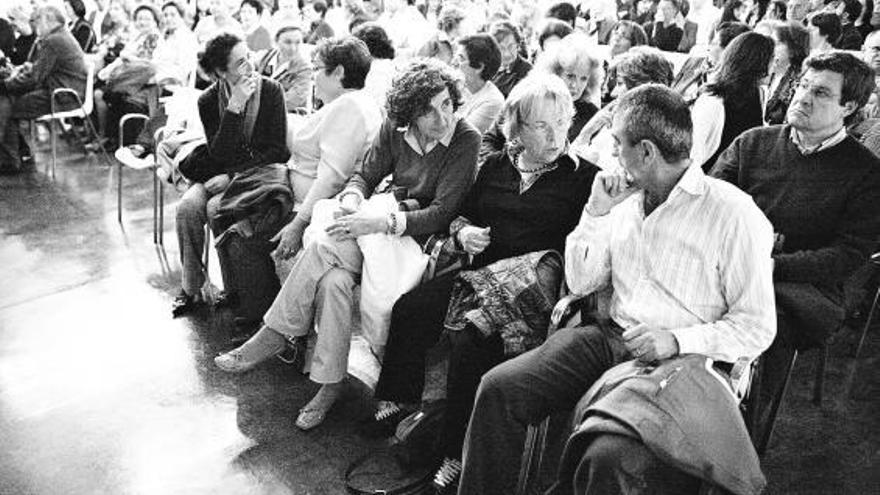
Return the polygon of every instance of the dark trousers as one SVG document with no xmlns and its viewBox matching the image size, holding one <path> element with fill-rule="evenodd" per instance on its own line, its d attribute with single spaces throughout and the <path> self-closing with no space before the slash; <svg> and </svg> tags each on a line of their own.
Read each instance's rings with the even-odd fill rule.
<svg viewBox="0 0 880 495">
<path fill-rule="evenodd" d="M 38 90 L 16 96 L 6 95 L 0 95 L 0 169 L 18 170 L 21 165 L 19 149 L 20 139 L 19 120 L 32 119 L 47 114 L 51 111 L 49 94 L 47 90 Z"/>
<path fill-rule="evenodd" d="M 605 371 L 631 357 L 624 346 L 617 330 L 608 326 L 590 326 L 581 328 L 561 329 L 553 335 L 541 346 L 497 366 L 482 376 L 464 443 L 464 466 L 458 494 L 476 494 L 485 495 L 514 493 L 518 477 L 526 427 L 538 423 L 553 412 L 571 410 L 587 390 Z"/>
</svg>

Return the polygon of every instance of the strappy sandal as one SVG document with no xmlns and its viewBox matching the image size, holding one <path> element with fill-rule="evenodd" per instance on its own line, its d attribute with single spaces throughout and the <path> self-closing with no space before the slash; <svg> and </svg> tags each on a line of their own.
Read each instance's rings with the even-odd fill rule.
<svg viewBox="0 0 880 495">
<path fill-rule="evenodd" d="M 310 408 L 304 408 L 299 411 L 299 414 L 295 423 L 297 427 L 304 431 L 310 430 L 320 425 L 324 420 L 329 409 L 325 410 Z"/>
</svg>

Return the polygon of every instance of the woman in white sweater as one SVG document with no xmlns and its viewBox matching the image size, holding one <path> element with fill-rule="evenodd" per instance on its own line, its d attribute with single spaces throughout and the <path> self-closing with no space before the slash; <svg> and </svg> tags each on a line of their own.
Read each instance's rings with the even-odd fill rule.
<svg viewBox="0 0 880 495">
<path fill-rule="evenodd" d="M 313 55 L 315 97 L 325 103 L 320 110 L 310 115 L 293 130 L 289 144 L 291 155 L 290 179 L 294 193 L 296 214 L 293 220 L 280 231 L 275 238 L 279 243 L 276 254 L 284 260 L 292 256 L 302 247 L 302 236 L 311 219 L 313 205 L 319 200 L 333 197 L 341 190 L 349 178 L 358 168 L 382 123 L 382 111 L 373 98 L 362 89 L 371 64 L 371 57 L 365 43 L 352 36 L 339 39 L 327 39 L 317 46 Z"/>
</svg>

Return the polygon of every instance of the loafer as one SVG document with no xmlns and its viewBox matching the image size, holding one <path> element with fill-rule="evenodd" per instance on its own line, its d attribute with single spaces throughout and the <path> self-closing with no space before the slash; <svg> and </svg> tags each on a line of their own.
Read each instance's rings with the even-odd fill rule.
<svg viewBox="0 0 880 495">
<path fill-rule="evenodd" d="M 172 304 L 172 316 L 175 318 L 192 312 L 200 307 L 205 303 L 195 296 L 191 296 L 182 290 L 175 298 Z"/>
<path fill-rule="evenodd" d="M 216 298 L 214 302 L 214 307 L 218 309 L 229 308 L 234 308 L 238 306 L 238 298 L 237 294 L 233 293 L 229 293 L 222 291 Z"/>
<path fill-rule="evenodd" d="M 324 410 L 308 408 L 304 408 L 300 410 L 295 423 L 297 427 L 304 431 L 310 430 L 320 425 L 324 420 L 328 411 Z"/>
<path fill-rule="evenodd" d="M 251 370 L 258 365 L 262 361 L 253 361 L 253 362 L 245 360 L 241 352 L 237 349 L 236 349 L 220 355 L 214 358 L 215 365 L 222 370 L 229 373 L 243 373 Z"/>
</svg>

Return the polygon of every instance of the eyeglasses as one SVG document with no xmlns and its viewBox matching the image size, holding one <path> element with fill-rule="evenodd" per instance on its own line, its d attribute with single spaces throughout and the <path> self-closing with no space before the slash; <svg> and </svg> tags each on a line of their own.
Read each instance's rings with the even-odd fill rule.
<svg viewBox="0 0 880 495">
<path fill-rule="evenodd" d="M 826 87 L 814 85 L 808 81 L 802 80 L 798 80 L 796 87 L 796 91 L 809 92 L 814 99 L 821 100 L 829 100 L 840 97 L 840 95 L 835 93 Z"/>
<path fill-rule="evenodd" d="M 326 71 L 324 70 L 328 67 L 325 65 L 316 65 L 311 69 L 316 73 L 319 71 Z"/>
</svg>

